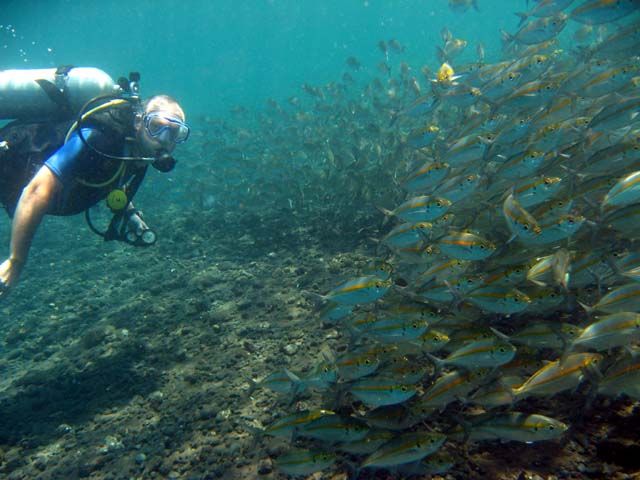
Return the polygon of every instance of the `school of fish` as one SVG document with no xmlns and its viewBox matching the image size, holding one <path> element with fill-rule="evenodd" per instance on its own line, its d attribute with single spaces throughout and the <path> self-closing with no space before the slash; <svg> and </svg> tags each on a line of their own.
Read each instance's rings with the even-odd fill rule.
<svg viewBox="0 0 640 480">
<path fill-rule="evenodd" d="M 387 59 L 405 51 L 397 40 L 377 44 L 386 58 L 376 66 L 383 79 L 375 78 L 348 102 L 343 99 L 364 66 L 354 57 L 347 58 L 348 69 L 341 84 L 304 88 L 321 116 L 348 132 L 347 122 L 359 122 L 361 155 L 334 140 L 322 143 L 312 133 L 322 128 L 305 112 L 288 113 L 273 100 L 272 109 L 304 125 L 305 147 L 321 152 L 327 166 L 393 172 L 391 204 L 377 206 L 385 225 L 376 237 L 378 256 L 361 272 L 318 297 L 320 321 L 334 325 L 343 335 L 344 351 L 324 352 L 324 359 L 311 372 L 275 371 L 259 383 L 293 401 L 305 390 L 321 391 L 328 402 L 314 410 L 296 410 L 267 426 L 259 435 L 286 438 L 295 446 L 275 463 L 282 472 L 295 476 L 318 472 L 340 461 L 357 473 L 382 469 L 406 476 L 443 473 L 464 459 L 454 458 L 445 446 L 452 442 L 512 441 L 537 442 L 561 438 L 571 427 L 571 419 L 552 416 L 554 395 L 576 391 L 586 406 L 597 398 L 625 395 L 640 400 L 640 169 L 640 2 L 633 0 L 540 0 L 531 2 L 516 32 L 501 32 L 504 60 L 487 63 L 481 46 L 476 63 L 457 62 L 467 44 L 445 29 L 435 57 L 443 64 L 437 71 L 421 68 L 418 75 L 403 61 L 396 75 Z M 452 10 L 470 15 L 479 7 L 475 0 L 449 0 Z M 364 203 L 374 195 L 361 183 L 353 197 Z M 549 400 L 544 413 L 534 410 L 527 399 Z M 564 45 L 558 37 L 569 24 L 576 31 Z M 355 192 L 358 176 L 351 176 L 343 190 Z M 360 160 L 373 156 L 379 160 L 374 168 Z M 294 107 L 303 103 L 296 98 L 289 101 Z"/>
</svg>

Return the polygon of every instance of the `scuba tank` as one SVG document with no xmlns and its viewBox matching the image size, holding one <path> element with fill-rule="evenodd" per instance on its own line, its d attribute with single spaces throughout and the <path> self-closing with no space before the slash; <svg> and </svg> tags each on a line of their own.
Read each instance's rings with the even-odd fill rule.
<svg viewBox="0 0 640 480">
<path fill-rule="evenodd" d="M 71 119 L 92 98 L 107 94 L 118 94 L 122 88 L 106 73 L 99 69 L 91 67 L 78 67 L 66 66 L 49 69 L 24 69 L 4 70 L 0 71 L 0 119 L 14 119 L 39 121 L 51 118 L 58 119 Z"/>
</svg>

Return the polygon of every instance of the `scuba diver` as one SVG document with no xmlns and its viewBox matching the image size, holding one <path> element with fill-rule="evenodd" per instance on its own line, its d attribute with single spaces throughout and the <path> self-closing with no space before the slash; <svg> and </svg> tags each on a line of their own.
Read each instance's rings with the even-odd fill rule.
<svg viewBox="0 0 640 480">
<path fill-rule="evenodd" d="M 183 109 L 172 97 L 159 95 L 140 101 L 138 90 L 139 73 L 131 73 L 128 80 L 122 76 L 116 85 L 102 70 L 91 68 L 60 67 L 54 70 L 8 70 L 0 72 L 0 118 L 16 118 L 0 130 L 0 201 L 12 220 L 9 258 L 0 263 L 0 297 L 17 285 L 36 231 L 44 215 L 74 215 L 84 211 L 90 228 L 108 240 L 119 240 L 135 246 L 147 246 L 155 243 L 156 235 L 144 222 L 141 212 L 134 207 L 132 200 L 150 165 L 163 172 L 168 172 L 176 165 L 171 153 L 177 145 L 186 142 L 190 132 Z M 91 222 L 89 209 L 104 198 L 113 215 L 109 227 L 102 233 Z M 45 117 L 33 122 L 37 112 Z"/>
</svg>

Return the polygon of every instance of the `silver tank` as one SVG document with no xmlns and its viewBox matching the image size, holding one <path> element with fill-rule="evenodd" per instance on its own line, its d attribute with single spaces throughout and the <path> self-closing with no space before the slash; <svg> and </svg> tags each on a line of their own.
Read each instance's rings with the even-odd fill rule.
<svg viewBox="0 0 640 480">
<path fill-rule="evenodd" d="M 88 100 L 99 95 L 119 93 L 120 89 L 109 75 L 100 69 L 89 67 L 74 67 L 65 74 L 56 75 L 56 69 L 26 69 L 4 70 L 0 71 L 0 119 L 12 119 L 43 120 L 59 111 L 60 107 L 53 101 L 36 81 L 41 79 L 49 81 L 61 91 L 68 100 L 72 111 L 77 113 Z"/>
</svg>

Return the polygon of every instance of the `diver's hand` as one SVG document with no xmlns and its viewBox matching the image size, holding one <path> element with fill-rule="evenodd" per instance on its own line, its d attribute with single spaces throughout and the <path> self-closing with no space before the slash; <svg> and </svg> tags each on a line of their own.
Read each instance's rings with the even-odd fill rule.
<svg viewBox="0 0 640 480">
<path fill-rule="evenodd" d="M 23 266 L 23 262 L 13 260 L 9 258 L 0 264 L 0 297 L 7 295 L 11 289 L 17 285 Z"/>
<path fill-rule="evenodd" d="M 138 237 L 142 235 L 144 231 L 150 229 L 144 221 L 141 212 L 136 210 L 130 214 L 127 224 L 127 230 L 134 233 Z"/>
</svg>

